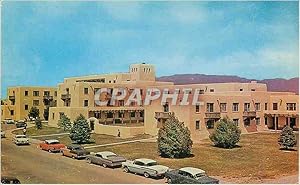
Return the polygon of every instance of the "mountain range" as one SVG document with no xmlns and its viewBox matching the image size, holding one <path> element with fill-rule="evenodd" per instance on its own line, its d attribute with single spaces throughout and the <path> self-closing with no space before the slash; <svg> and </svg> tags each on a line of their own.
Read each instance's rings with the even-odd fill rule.
<svg viewBox="0 0 300 185">
<path fill-rule="evenodd" d="M 256 81 L 259 83 L 265 83 L 267 86 L 268 91 L 283 92 L 294 92 L 299 95 L 299 77 L 297 77 L 289 79 L 278 78 L 270 79 L 259 80 L 243 78 L 242 77 L 226 75 L 216 75 L 194 74 L 177 74 L 175 75 L 158 77 L 157 80 L 158 81 L 174 82 L 174 84 L 197 84 L 218 83 L 222 83 L 237 82 L 248 83 L 246 82 Z"/>
</svg>

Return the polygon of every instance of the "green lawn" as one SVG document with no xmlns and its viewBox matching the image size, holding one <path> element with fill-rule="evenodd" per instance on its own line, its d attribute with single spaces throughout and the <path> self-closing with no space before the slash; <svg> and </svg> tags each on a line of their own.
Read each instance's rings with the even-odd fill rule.
<svg viewBox="0 0 300 185">
<path fill-rule="evenodd" d="M 90 151 L 101 151 L 105 150 L 112 151 L 129 159 L 142 158 L 142 157 L 149 158 L 156 160 L 161 164 L 166 165 L 172 168 L 178 168 L 186 166 L 191 166 L 200 168 L 206 171 L 210 175 L 217 176 L 221 176 L 227 179 L 231 178 L 235 178 L 237 179 L 245 177 L 249 178 L 249 182 L 253 182 L 260 179 L 273 178 L 280 175 L 285 175 L 298 174 L 298 151 L 288 151 L 279 150 L 279 145 L 277 144 L 278 134 L 258 133 L 260 134 L 243 135 L 241 136 L 240 147 L 232 149 L 223 149 L 212 146 L 209 140 L 205 140 L 200 144 L 193 144 L 193 157 L 182 159 L 169 159 L 160 157 L 157 152 L 157 143 L 144 143 L 142 142 L 105 147 L 91 149 Z"/>
</svg>

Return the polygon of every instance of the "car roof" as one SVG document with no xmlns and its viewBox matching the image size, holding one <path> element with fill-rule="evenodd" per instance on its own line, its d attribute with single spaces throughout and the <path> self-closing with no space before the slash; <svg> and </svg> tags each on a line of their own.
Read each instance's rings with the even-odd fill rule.
<svg viewBox="0 0 300 185">
<path fill-rule="evenodd" d="M 138 158 L 140 159 L 135 159 L 135 161 L 144 162 L 142 163 L 146 164 L 154 162 L 157 162 L 155 160 L 144 158 Z"/>
<path fill-rule="evenodd" d="M 187 172 L 194 176 L 195 175 L 201 173 L 205 173 L 205 171 L 197 168 L 191 167 L 186 167 L 178 169 L 181 171 Z"/>
<path fill-rule="evenodd" d="M 26 138 L 26 135 L 16 135 L 16 137 L 22 137 L 20 136 L 24 137 L 25 136 Z"/>
<path fill-rule="evenodd" d="M 82 146 L 81 145 L 71 144 L 66 147 L 75 148 L 82 148 Z"/>
<path fill-rule="evenodd" d="M 101 152 L 97 152 L 96 154 L 103 156 L 116 155 L 115 153 L 108 151 L 103 151 Z"/>
<path fill-rule="evenodd" d="M 45 142 L 51 143 L 56 142 L 60 142 L 58 140 L 52 139 L 48 139 L 50 140 L 45 140 Z"/>
</svg>

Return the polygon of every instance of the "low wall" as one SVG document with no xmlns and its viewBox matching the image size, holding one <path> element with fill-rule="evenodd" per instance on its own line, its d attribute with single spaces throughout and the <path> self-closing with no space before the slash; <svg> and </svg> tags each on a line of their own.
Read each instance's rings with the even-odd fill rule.
<svg viewBox="0 0 300 185">
<path fill-rule="evenodd" d="M 110 125 L 96 124 L 95 124 L 94 132 L 97 134 L 103 134 L 107 135 L 118 136 L 118 132 L 120 131 L 120 137 L 122 138 L 126 138 L 133 137 L 140 134 L 144 134 L 145 132 L 144 126 L 136 127 L 117 126 Z"/>
</svg>

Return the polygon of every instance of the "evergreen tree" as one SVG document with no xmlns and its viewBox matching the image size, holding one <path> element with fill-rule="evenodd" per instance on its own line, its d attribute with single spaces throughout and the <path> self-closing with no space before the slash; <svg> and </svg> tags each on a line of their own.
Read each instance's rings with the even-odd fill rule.
<svg viewBox="0 0 300 185">
<path fill-rule="evenodd" d="M 91 130 L 89 126 L 88 122 L 82 114 L 80 114 L 76 119 L 73 124 L 73 127 L 71 128 L 70 135 L 69 135 L 71 140 L 75 142 L 80 144 L 81 143 L 86 143 L 90 140 Z"/>
<path fill-rule="evenodd" d="M 217 127 L 209 137 L 210 139 L 214 144 L 216 146 L 223 148 L 232 148 L 239 142 L 241 131 L 235 123 L 227 117 L 226 117 L 217 122 Z"/>
<path fill-rule="evenodd" d="M 192 146 L 193 142 L 192 142 L 189 129 L 185 126 L 183 122 L 179 122 L 179 121 L 174 115 L 170 115 L 170 118 L 166 120 L 162 128 L 159 129 L 157 143 L 158 141 L 158 152 L 159 152 L 161 156 L 165 157 L 176 158 L 181 158 L 189 156 L 191 153 Z"/>
<path fill-rule="evenodd" d="M 69 118 L 65 115 L 63 114 L 61 118 L 58 122 L 58 125 L 61 129 L 62 127 L 64 131 L 69 130 L 72 128 L 71 122 Z"/>
<path fill-rule="evenodd" d="M 286 125 L 282 130 L 278 140 L 279 145 L 282 147 L 284 147 L 284 149 L 288 149 L 294 147 L 297 143 L 297 141 L 295 133 L 294 133 L 292 128 L 291 127 Z"/>
<path fill-rule="evenodd" d="M 42 129 L 42 123 L 39 117 L 37 117 L 35 121 L 35 127 L 38 129 Z"/>
<path fill-rule="evenodd" d="M 28 115 L 29 118 L 35 118 L 35 120 L 38 116 L 39 118 L 39 109 L 36 107 L 31 107 L 31 108 Z"/>
</svg>

